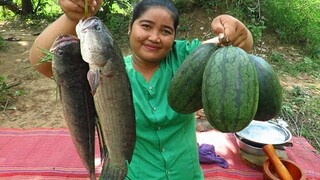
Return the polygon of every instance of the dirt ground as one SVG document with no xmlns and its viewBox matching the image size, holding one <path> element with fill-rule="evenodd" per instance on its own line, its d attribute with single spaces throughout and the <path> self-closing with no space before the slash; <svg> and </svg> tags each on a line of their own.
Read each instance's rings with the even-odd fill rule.
<svg viewBox="0 0 320 180">
<path fill-rule="evenodd" d="M 6 39 L 7 48 L 0 51 L 0 74 L 6 76 L 8 85 L 15 85 L 12 89 L 17 90 L 21 90 L 26 94 L 13 99 L 8 99 L 8 104 L 1 108 L 0 117 L 0 128 L 57 128 L 66 127 L 63 118 L 61 105 L 56 95 L 56 87 L 54 81 L 45 77 L 36 71 L 30 64 L 28 58 L 28 53 L 31 46 L 36 37 L 35 32 L 27 29 L 13 28 L 6 27 L 6 24 L 0 24 L 1 31 L 0 32 L 3 38 Z"/>
</svg>

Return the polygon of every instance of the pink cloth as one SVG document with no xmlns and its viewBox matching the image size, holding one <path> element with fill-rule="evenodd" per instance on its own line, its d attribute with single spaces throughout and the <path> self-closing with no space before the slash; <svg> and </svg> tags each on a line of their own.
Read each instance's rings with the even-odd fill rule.
<svg viewBox="0 0 320 180">
<path fill-rule="evenodd" d="M 239 149 L 237 145 L 236 140 L 234 135 L 230 133 L 222 133 L 214 130 L 206 132 L 201 132 L 197 133 L 198 143 L 201 144 L 205 143 L 214 145 L 216 153 L 226 160 L 229 164 L 229 168 L 224 169 L 216 165 L 202 165 L 202 167 L 206 180 L 227 180 L 231 179 L 252 180 L 263 180 L 263 173 L 255 169 L 251 168 L 242 161 L 240 156 Z M 303 168 L 308 180 L 320 180 L 320 157 L 315 150 L 305 138 L 301 137 L 292 137 L 293 147 L 287 147 L 286 152 L 288 156 L 288 159 L 292 160 Z"/>
<path fill-rule="evenodd" d="M 18 180 L 22 179 L 27 180 L 35 179 L 40 180 L 78 180 L 88 179 L 87 173 L 80 159 L 77 154 L 72 142 L 68 129 L 30 129 L 26 130 L 14 129 L 0 129 L 0 180 Z M 250 180 L 257 179 L 262 179 L 262 172 L 249 167 L 240 159 L 239 150 L 236 144 L 235 137 L 231 134 L 213 131 L 197 133 L 198 143 L 214 145 L 216 154 L 228 162 L 229 168 L 222 168 L 217 164 L 201 164 L 206 180 L 214 180 L 243 179 Z M 292 137 L 293 146 L 286 149 L 289 159 L 300 165 L 304 170 L 309 180 L 320 180 L 320 156 L 316 154 L 315 150 L 304 138 L 298 137 Z M 97 178 L 100 174 L 101 169 L 100 158 L 98 143 L 96 143 L 96 168 Z M 99 142 L 97 137 L 96 142 Z"/>
</svg>

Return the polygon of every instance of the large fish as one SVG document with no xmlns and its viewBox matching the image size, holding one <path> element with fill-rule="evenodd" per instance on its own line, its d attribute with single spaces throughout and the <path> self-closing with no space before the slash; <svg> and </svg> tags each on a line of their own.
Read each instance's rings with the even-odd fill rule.
<svg viewBox="0 0 320 180">
<path fill-rule="evenodd" d="M 127 173 L 127 163 L 131 161 L 136 138 L 135 119 L 131 88 L 123 59 L 122 53 L 111 35 L 98 17 L 91 17 L 87 19 L 79 22 L 76 28 L 77 34 L 80 40 L 81 53 L 83 58 L 89 65 L 90 69 L 88 73 L 88 78 L 94 97 L 95 105 L 108 151 L 108 157 L 105 159 L 101 176 L 102 179 L 113 180 L 123 180 Z"/>
<path fill-rule="evenodd" d="M 87 63 L 83 61 L 80 51 L 80 42 L 76 37 L 69 35 L 60 35 L 55 41 L 50 50 L 53 54 L 52 67 L 54 78 L 58 86 L 59 93 L 63 111 L 64 118 L 70 132 L 73 142 L 80 157 L 89 174 L 91 180 L 96 180 L 95 171 L 94 155 L 95 151 L 95 127 L 96 115 L 94 106 L 94 102 L 90 87 L 86 77 L 89 67 Z"/>
</svg>

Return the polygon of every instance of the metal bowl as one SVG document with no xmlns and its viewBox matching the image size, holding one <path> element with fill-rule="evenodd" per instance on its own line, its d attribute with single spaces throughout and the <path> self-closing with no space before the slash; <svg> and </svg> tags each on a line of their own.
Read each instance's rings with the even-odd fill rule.
<svg viewBox="0 0 320 180">
<path fill-rule="evenodd" d="M 272 121 L 259 121 L 253 120 L 247 127 L 242 130 L 238 132 L 236 132 L 236 135 L 242 139 L 246 139 L 247 145 L 249 141 L 251 145 L 255 143 L 255 146 L 259 145 L 259 147 L 262 147 L 267 144 L 279 145 L 283 145 L 289 143 L 290 145 L 290 141 L 292 137 L 292 136 L 289 130 L 286 128 Z"/>
<path fill-rule="evenodd" d="M 234 134 L 236 139 L 236 141 L 240 149 L 250 154 L 261 156 L 265 155 L 265 154 L 262 148 L 260 147 L 256 147 L 249 144 L 248 144 L 241 139 L 237 134 Z"/>
<path fill-rule="evenodd" d="M 253 143 L 247 140 L 240 137 L 236 134 L 234 134 L 237 144 L 241 150 L 242 150 L 247 153 L 254 155 L 260 156 L 264 156 L 266 155 L 263 150 L 263 145 L 257 143 Z M 285 150 L 285 146 L 292 146 L 292 144 L 291 142 L 287 142 L 287 143 L 275 145 L 273 145 L 276 150 L 276 152 L 278 155 L 279 156 L 283 156 L 283 153 L 280 153 Z"/>
</svg>

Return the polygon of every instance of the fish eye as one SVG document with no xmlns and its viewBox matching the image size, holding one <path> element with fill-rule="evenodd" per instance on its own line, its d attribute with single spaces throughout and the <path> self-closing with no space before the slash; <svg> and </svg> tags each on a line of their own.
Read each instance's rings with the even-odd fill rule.
<svg viewBox="0 0 320 180">
<path fill-rule="evenodd" d="M 99 24 L 96 24 L 94 27 L 95 30 L 100 31 L 101 28 Z"/>
<path fill-rule="evenodd" d="M 62 56 L 63 54 L 63 50 L 59 49 L 56 51 L 56 53 L 58 56 Z"/>
</svg>

